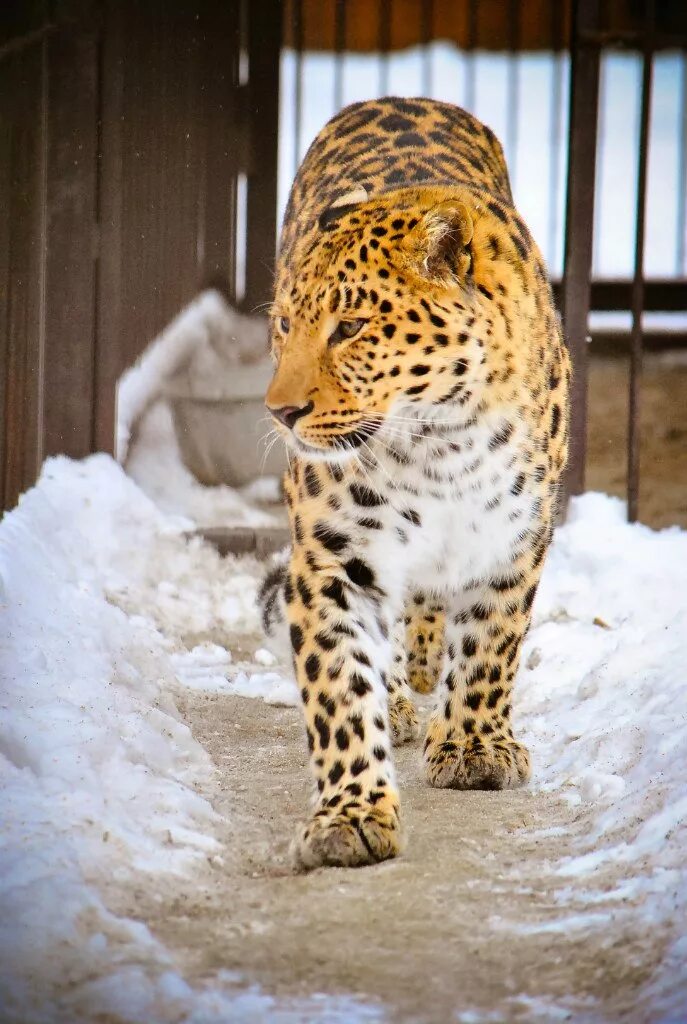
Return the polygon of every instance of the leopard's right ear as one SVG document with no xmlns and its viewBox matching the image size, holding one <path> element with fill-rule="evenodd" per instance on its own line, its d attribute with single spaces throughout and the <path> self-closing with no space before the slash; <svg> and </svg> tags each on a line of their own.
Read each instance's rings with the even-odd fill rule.
<svg viewBox="0 0 687 1024">
<path fill-rule="evenodd" d="M 333 223 L 337 222 L 341 217 L 348 213 L 353 211 L 358 205 L 367 201 L 369 197 L 367 192 L 361 185 L 350 192 L 340 195 L 319 217 L 318 221 L 320 229 L 325 230 L 330 229 Z"/>
<path fill-rule="evenodd" d="M 411 265 L 418 273 L 435 280 L 462 280 L 471 266 L 470 246 L 474 230 L 474 220 L 465 202 L 450 199 L 442 202 L 432 207 L 422 216 L 413 230 L 406 235 L 401 244 Z"/>
</svg>

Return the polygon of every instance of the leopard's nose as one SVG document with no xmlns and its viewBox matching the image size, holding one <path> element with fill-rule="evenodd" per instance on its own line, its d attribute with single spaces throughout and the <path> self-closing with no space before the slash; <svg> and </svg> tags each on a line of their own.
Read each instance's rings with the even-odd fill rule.
<svg viewBox="0 0 687 1024">
<path fill-rule="evenodd" d="M 287 405 L 277 408 L 267 407 L 272 416 L 284 424 L 287 428 L 292 429 L 300 418 L 312 411 L 314 404 L 311 400 L 304 406 L 300 407 Z"/>
</svg>

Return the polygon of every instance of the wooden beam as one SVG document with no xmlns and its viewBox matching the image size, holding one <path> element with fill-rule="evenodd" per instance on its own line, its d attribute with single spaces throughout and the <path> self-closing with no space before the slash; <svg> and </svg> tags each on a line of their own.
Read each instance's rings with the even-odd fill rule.
<svg viewBox="0 0 687 1024">
<path fill-rule="evenodd" d="M 271 299 L 277 232 L 277 162 L 279 103 L 279 77 L 283 6 L 281 0 L 252 0 L 246 6 L 248 17 L 248 52 L 249 70 L 248 93 L 248 115 L 250 122 L 250 167 L 248 177 L 246 220 L 247 247 L 246 258 L 246 281 L 243 307 L 249 312 Z"/>
<path fill-rule="evenodd" d="M 93 452 L 94 389 L 96 192 L 98 95 L 97 41 L 93 32 L 83 31 L 75 24 L 60 28 L 47 37 L 47 136 L 45 294 L 45 359 L 44 368 L 43 455 L 63 453 L 77 459 Z"/>
</svg>

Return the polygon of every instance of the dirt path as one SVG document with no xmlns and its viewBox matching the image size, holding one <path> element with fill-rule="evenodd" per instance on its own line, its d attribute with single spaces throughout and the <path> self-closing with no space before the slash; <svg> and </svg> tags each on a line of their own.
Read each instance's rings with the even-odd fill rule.
<svg viewBox="0 0 687 1024">
<path fill-rule="evenodd" d="M 184 716 L 217 765 L 216 790 L 209 796 L 226 821 L 221 859 L 213 858 L 202 875 L 167 892 L 148 887 L 133 894 L 112 896 L 113 908 L 144 920 L 170 951 L 177 967 L 193 985 L 210 983 L 220 970 L 235 972 L 241 988 L 255 982 L 278 999 L 321 993 L 352 996 L 392 1021 L 435 1022 L 457 1021 L 650 1020 L 637 1003 L 638 991 L 662 956 L 668 938 L 637 927 L 635 908 L 612 893 L 620 878 L 613 872 L 593 876 L 594 906 L 589 906 L 590 889 L 569 894 L 570 880 L 555 874 L 555 863 L 574 848 L 576 813 L 556 798 L 529 790 L 509 794 L 448 792 L 429 789 L 420 777 L 418 745 L 397 751 L 408 838 L 408 849 L 400 860 L 365 869 L 320 870 L 305 876 L 292 873 L 287 846 L 307 803 L 308 781 L 300 712 L 244 698 L 195 695 L 179 701 Z"/>
</svg>

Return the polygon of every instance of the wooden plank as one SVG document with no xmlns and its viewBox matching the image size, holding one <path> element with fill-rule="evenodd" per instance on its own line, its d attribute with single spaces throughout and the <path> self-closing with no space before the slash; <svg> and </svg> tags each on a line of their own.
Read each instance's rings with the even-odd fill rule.
<svg viewBox="0 0 687 1024">
<path fill-rule="evenodd" d="M 271 300 L 277 229 L 277 162 L 279 95 L 279 64 L 282 28 L 282 0 L 252 0 L 248 7 L 248 42 L 249 64 L 248 103 L 250 123 L 250 141 L 251 165 L 249 174 L 246 216 L 247 245 L 246 260 L 246 284 L 243 306 L 248 312 Z"/>
<path fill-rule="evenodd" d="M 7 332 L 5 369 L 7 384 L 3 414 L 5 422 L 4 499 L 5 508 L 13 506 L 21 493 L 34 482 L 42 460 L 41 444 L 42 396 L 42 306 L 43 290 L 42 257 L 45 239 L 44 194 L 44 139 L 45 45 L 43 41 L 30 48 L 16 53 L 3 63 L 3 94 L 13 98 L 9 179 L 9 251 L 7 281 Z"/>
<path fill-rule="evenodd" d="M 115 452 L 116 382 L 125 367 L 121 334 L 121 204 L 123 108 L 124 49 L 122 4 L 115 0 L 104 0 L 102 44 L 100 55 L 100 132 L 98 174 L 98 207 L 97 211 L 99 244 L 97 257 L 95 293 L 94 442 L 96 449 L 111 453 Z"/>
<path fill-rule="evenodd" d="M 0 510 L 6 508 L 5 497 L 5 476 L 4 469 L 7 457 L 7 437 L 5 412 L 8 394 L 8 383 L 7 375 L 9 348 L 8 321 L 9 317 L 10 253 L 10 224 L 8 216 L 0 216 Z M 12 124 L 5 112 L 0 112 L 0 196 L 10 197 L 12 174 L 11 170 L 12 152 Z M 7 97 L 8 78 L 6 66 L 0 64 L 0 94 Z"/>
<path fill-rule="evenodd" d="M 235 301 L 236 259 L 237 176 L 240 170 L 245 169 L 246 147 L 239 103 L 240 3 L 219 5 L 205 2 L 201 5 L 202 33 L 198 57 L 202 71 L 199 116 L 204 129 L 204 169 L 199 228 L 202 241 L 199 253 L 201 282 L 204 287 L 217 287 L 231 300 Z"/>
<path fill-rule="evenodd" d="M 425 33 L 421 13 L 421 0 L 395 0 L 390 4 L 380 4 L 374 0 L 346 0 L 347 46 L 348 51 L 379 51 L 378 6 L 385 6 L 389 13 L 388 44 L 391 51 L 423 44 Z M 520 5 L 522 21 L 521 43 L 524 50 L 550 49 L 553 41 L 550 26 L 550 7 L 552 3 L 560 3 L 567 30 L 570 16 L 571 0 L 528 0 Z M 476 38 L 471 42 L 480 49 L 505 50 L 510 49 L 509 5 L 502 0 L 480 0 L 476 5 Z M 336 0 L 298 0 L 302 3 L 304 32 L 303 45 L 306 50 L 336 50 L 335 13 Z M 467 48 L 471 40 L 467 0 L 433 0 L 433 38 L 450 41 L 462 48 Z M 288 8 L 286 22 L 285 45 L 296 48 L 291 12 L 297 0 L 287 0 Z"/>
<path fill-rule="evenodd" d="M 129 0 L 122 4 L 122 98 L 120 243 L 121 247 L 121 293 L 119 341 L 128 366 L 198 289 L 198 209 L 204 136 L 198 113 L 197 91 L 199 87 L 197 4 L 170 6 L 159 0 L 144 4 Z"/>
<path fill-rule="evenodd" d="M 253 555 L 258 558 L 265 558 L 287 546 L 291 539 L 288 527 L 276 526 L 255 528 L 247 527 L 214 527 L 201 529 L 187 535 L 189 538 L 200 536 L 215 548 L 222 557 L 229 555 Z"/>
<path fill-rule="evenodd" d="M 50 21 L 49 0 L 3 0 L 0 22 L 0 56 L 2 51 L 15 52 L 23 45 L 33 45 L 41 40 L 36 38 L 40 32 L 46 28 Z M 8 94 L 3 93 L 3 98 Z"/>
<path fill-rule="evenodd" d="M 48 106 L 47 129 L 47 242 L 45 280 L 45 352 L 43 436 L 43 455 L 62 453 L 79 459 L 93 450 L 95 291 L 96 172 L 97 157 L 97 43 L 94 35 L 82 33 L 75 25 L 51 33 L 47 40 Z"/>
</svg>

